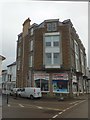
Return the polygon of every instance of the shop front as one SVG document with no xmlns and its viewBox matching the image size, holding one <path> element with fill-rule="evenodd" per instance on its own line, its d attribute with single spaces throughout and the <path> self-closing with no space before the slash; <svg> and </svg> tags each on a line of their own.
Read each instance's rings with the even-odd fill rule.
<svg viewBox="0 0 90 120">
<path fill-rule="evenodd" d="M 42 73 L 38 72 L 34 74 L 34 81 L 35 85 L 33 86 L 38 87 L 40 87 L 42 92 L 49 92 L 49 74 L 45 73 L 40 72 Z"/>
<path fill-rule="evenodd" d="M 49 93 L 47 92 L 54 93 L 69 93 L 69 83 L 68 80 L 69 82 L 68 74 L 66 73 L 52 73 L 50 78 L 50 74 L 49 73 L 41 72 L 37 72 L 35 73 L 34 74 L 34 86 L 36 87 L 40 87 L 42 92 L 45 93 Z"/>
<path fill-rule="evenodd" d="M 68 87 L 68 74 L 66 73 L 54 73 L 52 77 L 52 81 L 53 91 L 55 93 L 68 93 L 69 92 Z"/>
</svg>

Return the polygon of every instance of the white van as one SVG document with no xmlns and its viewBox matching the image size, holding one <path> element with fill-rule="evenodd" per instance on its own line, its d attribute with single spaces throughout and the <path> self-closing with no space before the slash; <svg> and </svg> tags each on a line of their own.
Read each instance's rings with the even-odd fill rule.
<svg viewBox="0 0 90 120">
<path fill-rule="evenodd" d="M 18 96 L 18 92 L 21 91 L 21 88 L 13 88 L 12 91 L 12 95 L 15 95 L 16 92 Z"/>
<path fill-rule="evenodd" d="M 41 90 L 40 88 L 30 87 L 26 87 L 22 89 L 20 90 L 22 91 L 18 92 L 18 95 L 21 97 L 31 98 L 30 99 L 38 98 L 42 97 Z"/>
</svg>

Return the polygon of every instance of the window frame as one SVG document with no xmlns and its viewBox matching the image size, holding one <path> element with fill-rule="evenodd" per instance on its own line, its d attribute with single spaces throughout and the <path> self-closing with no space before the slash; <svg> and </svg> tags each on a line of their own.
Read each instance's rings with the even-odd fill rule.
<svg viewBox="0 0 90 120">
<path fill-rule="evenodd" d="M 45 63 L 46 65 L 51 65 L 52 64 L 52 53 L 45 53 Z M 50 57 L 47 56 L 47 55 L 50 55 Z M 48 62 L 47 62 L 48 61 Z M 50 61 L 50 62 L 49 61 Z M 48 63 L 49 62 L 49 63 Z"/>
<path fill-rule="evenodd" d="M 53 41 L 53 46 L 54 47 L 59 47 L 59 42 L 60 41 Z M 58 43 L 56 46 L 54 43 Z"/>
<path fill-rule="evenodd" d="M 32 67 L 33 65 L 33 56 L 31 54 L 29 57 L 29 67 Z"/>
<path fill-rule="evenodd" d="M 51 47 L 51 42 L 45 42 L 45 47 Z M 46 45 L 49 43 L 50 43 L 50 45 Z"/>
<path fill-rule="evenodd" d="M 30 51 L 33 51 L 33 40 L 31 40 L 30 43 Z"/>
<path fill-rule="evenodd" d="M 50 22 L 48 23 L 47 24 L 47 31 L 57 31 L 57 22 Z"/>
<path fill-rule="evenodd" d="M 34 31 L 33 27 L 32 29 L 31 27 L 30 33 L 31 37 L 33 35 Z"/>
</svg>

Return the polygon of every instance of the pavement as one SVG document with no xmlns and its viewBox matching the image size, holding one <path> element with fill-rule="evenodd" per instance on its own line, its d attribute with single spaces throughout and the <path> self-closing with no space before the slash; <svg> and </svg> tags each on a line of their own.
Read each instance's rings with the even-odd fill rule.
<svg viewBox="0 0 90 120">
<path fill-rule="evenodd" d="M 82 95 L 71 97 L 73 98 L 69 97 L 66 97 L 68 96 L 64 97 L 64 99 L 61 97 L 57 97 L 59 96 L 55 97 L 47 96 L 48 97 L 44 96 L 46 97 L 43 96 L 42 100 L 49 101 L 49 100 L 52 101 L 69 101 L 78 100 L 82 100 L 88 98 L 86 99 L 90 98 L 90 94 L 82 94 Z"/>
<path fill-rule="evenodd" d="M 89 99 L 90 95 L 90 94 L 85 94 L 72 98 L 75 99 L 80 100 L 81 98 L 81 100 L 85 99 Z"/>
</svg>

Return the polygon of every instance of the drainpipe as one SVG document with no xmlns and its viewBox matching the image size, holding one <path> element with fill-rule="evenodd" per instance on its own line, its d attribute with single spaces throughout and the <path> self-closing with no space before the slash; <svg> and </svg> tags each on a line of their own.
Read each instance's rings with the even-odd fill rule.
<svg viewBox="0 0 90 120">
<path fill-rule="evenodd" d="M 69 80 L 69 97 L 72 98 L 73 97 L 72 86 L 72 75 L 73 75 L 72 71 L 73 73 L 72 68 L 72 60 L 71 53 L 72 55 L 71 50 L 71 26 L 69 24 L 69 37 L 70 41 L 68 42 L 70 42 L 70 46 L 69 51 L 70 49 L 69 53 L 70 51 L 70 67 Z"/>
<path fill-rule="evenodd" d="M 69 97 L 72 98 L 73 97 L 72 86 L 72 67 L 70 70 L 70 75 L 69 80 L 70 78 L 69 85 Z"/>
</svg>

